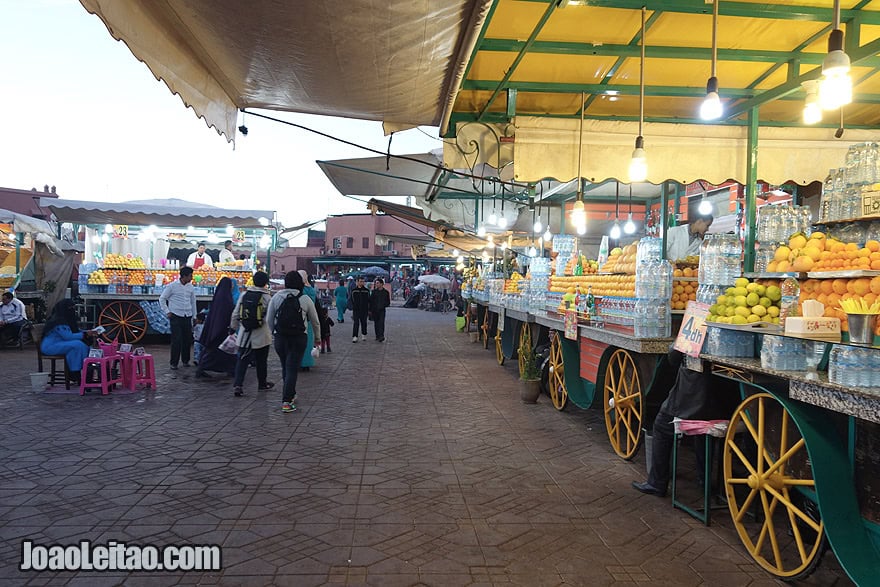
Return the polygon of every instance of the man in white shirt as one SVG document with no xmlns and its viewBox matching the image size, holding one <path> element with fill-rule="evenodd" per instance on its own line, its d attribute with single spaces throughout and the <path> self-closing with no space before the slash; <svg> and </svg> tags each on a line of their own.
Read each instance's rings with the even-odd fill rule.
<svg viewBox="0 0 880 587">
<path fill-rule="evenodd" d="M 713 216 L 710 214 L 706 215 L 700 215 L 688 224 L 670 228 L 667 233 L 666 248 L 666 259 L 673 262 L 694 255 L 699 255 L 702 242 L 705 235 L 713 220 Z"/>
<path fill-rule="evenodd" d="M 185 265 L 195 270 L 204 265 L 211 267 L 213 267 L 213 260 L 206 252 L 206 246 L 204 242 L 198 243 L 197 251 L 189 255 L 189 256 Z"/>
<path fill-rule="evenodd" d="M 193 321 L 197 311 L 195 290 L 191 283 L 194 270 L 189 266 L 180 268 L 178 280 L 166 285 L 159 299 L 160 306 L 169 318 L 171 329 L 171 346 L 170 365 L 172 370 L 177 370 L 178 362 L 182 360 L 184 366 L 189 366 L 190 352 L 193 341 L 192 331 Z"/>
<path fill-rule="evenodd" d="M 5 344 L 9 342 L 17 341 L 21 327 L 25 324 L 27 319 L 23 302 L 14 297 L 12 292 L 7 291 L 2 294 L 2 299 L 0 305 L 0 344 Z"/>
<path fill-rule="evenodd" d="M 233 246 L 233 242 L 230 240 L 226 240 L 224 243 L 224 248 L 220 251 L 219 258 L 219 264 L 230 263 L 234 263 L 235 257 L 232 251 Z"/>
</svg>

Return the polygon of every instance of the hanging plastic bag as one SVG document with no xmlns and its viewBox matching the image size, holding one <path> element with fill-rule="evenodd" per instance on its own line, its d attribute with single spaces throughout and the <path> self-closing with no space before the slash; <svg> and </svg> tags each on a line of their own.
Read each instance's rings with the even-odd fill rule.
<svg viewBox="0 0 880 587">
<path fill-rule="evenodd" d="M 458 332 L 462 332 L 465 330 L 466 322 L 466 318 L 463 316 L 457 316 L 456 319 L 456 329 Z"/>
<path fill-rule="evenodd" d="M 236 354 L 238 349 L 236 341 L 236 335 L 230 334 L 218 347 L 220 351 L 230 354 Z"/>
</svg>

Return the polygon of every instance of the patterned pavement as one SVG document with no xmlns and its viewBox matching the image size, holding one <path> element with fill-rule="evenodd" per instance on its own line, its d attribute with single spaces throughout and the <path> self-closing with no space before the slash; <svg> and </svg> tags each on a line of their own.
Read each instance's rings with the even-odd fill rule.
<svg viewBox="0 0 880 587">
<path fill-rule="evenodd" d="M 230 380 L 195 380 L 192 367 L 169 371 L 165 346 L 147 347 L 157 358 L 158 390 L 107 396 L 31 392 L 28 373 L 35 370 L 35 349 L 0 351 L 0 366 L 5 378 L 0 397 L 0 583 L 4 585 L 354 585 L 399 586 L 579 585 L 758 586 L 783 585 L 762 572 L 741 546 L 725 509 L 717 512 L 709 529 L 671 506 L 669 500 L 641 495 L 630 488 L 630 481 L 644 479 L 644 450 L 630 463 L 613 455 L 599 413 L 571 407 L 558 413 L 544 395 L 535 406 L 519 401 L 515 361 L 498 367 L 493 354 L 454 330 L 454 315 L 389 308 L 387 343 L 349 341 L 350 322 L 334 327 L 333 353 L 321 356 L 310 372 L 300 374 L 297 413 L 280 412 L 280 389 L 258 393 L 252 368 L 242 398 L 233 398 Z M 24 538 L 44 545 L 115 541 L 144 545 L 217 544 L 223 548 L 221 572 L 22 572 L 18 568 Z M 850 585 L 832 553 L 802 585 Z M 270 378 L 281 384 L 275 352 L 270 355 Z"/>
</svg>

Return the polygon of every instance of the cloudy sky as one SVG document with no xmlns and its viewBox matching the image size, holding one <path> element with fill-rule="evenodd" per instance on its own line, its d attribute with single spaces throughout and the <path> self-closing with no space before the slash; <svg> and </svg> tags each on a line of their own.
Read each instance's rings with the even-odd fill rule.
<svg viewBox="0 0 880 587">
<path fill-rule="evenodd" d="M 234 147 L 203 122 L 132 56 L 124 45 L 113 40 L 99 19 L 87 13 L 76 0 L 0 0 L 0 94 L 3 104 L 0 143 L 0 186 L 19 189 L 55 185 L 63 198 L 97 201 L 120 201 L 151 198 L 178 198 L 230 208 L 274 209 L 287 227 L 336 213 L 365 211 L 362 204 L 340 196 L 313 161 L 317 160 L 372 156 L 368 152 L 276 123 L 247 117 L 248 137 L 239 136 Z M 381 151 L 388 145 L 380 123 L 304 115 L 269 113 Z M 436 128 L 413 129 L 393 136 L 392 153 L 422 153 L 440 147 Z"/>
</svg>

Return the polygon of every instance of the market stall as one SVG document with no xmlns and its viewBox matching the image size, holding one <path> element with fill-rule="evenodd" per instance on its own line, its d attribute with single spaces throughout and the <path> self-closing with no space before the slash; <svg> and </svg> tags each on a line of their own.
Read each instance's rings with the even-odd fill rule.
<svg viewBox="0 0 880 587">
<path fill-rule="evenodd" d="M 158 299 L 165 286 L 178 278 L 180 266 L 184 265 L 189 254 L 202 241 L 214 264 L 204 264 L 195 270 L 193 280 L 200 308 L 211 302 L 216 284 L 224 277 L 232 278 L 241 289 L 247 285 L 256 266 L 256 250 L 271 248 L 274 243 L 273 212 L 257 210 L 226 210 L 178 202 L 174 206 L 137 203 L 108 204 L 53 199 L 40 203 L 52 211 L 58 221 L 74 225 L 85 245 L 84 262 L 80 265 L 77 289 L 89 322 L 105 328 L 104 339 L 127 343 L 139 342 L 148 332 L 164 334 L 171 332 L 167 317 L 160 309 Z M 243 257 L 220 263 L 219 253 L 225 240 L 233 241 L 233 257 Z"/>
</svg>

